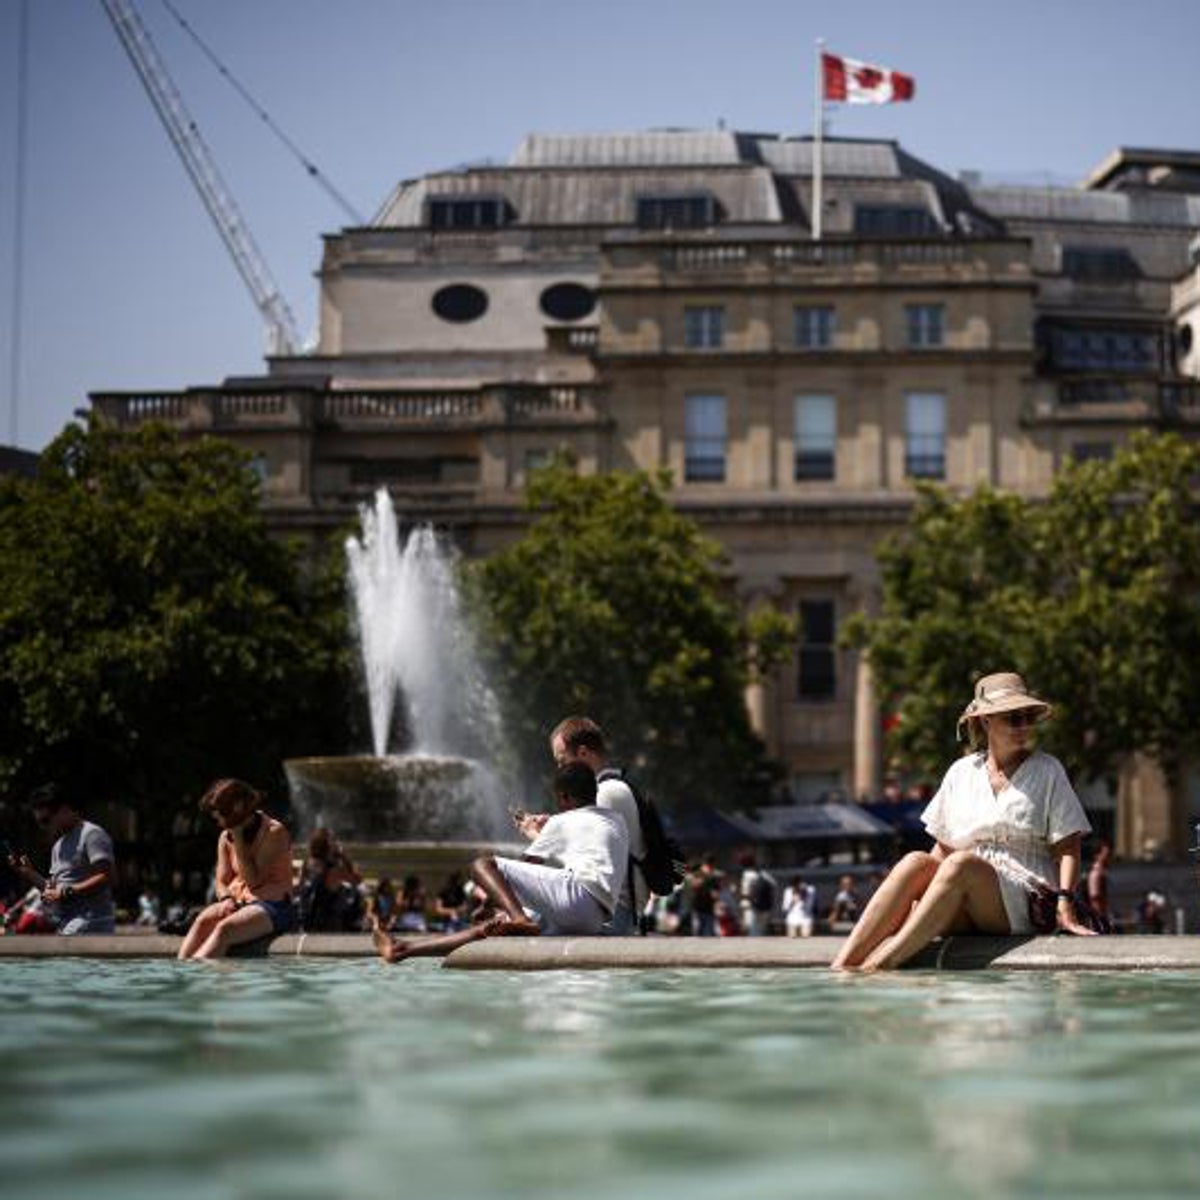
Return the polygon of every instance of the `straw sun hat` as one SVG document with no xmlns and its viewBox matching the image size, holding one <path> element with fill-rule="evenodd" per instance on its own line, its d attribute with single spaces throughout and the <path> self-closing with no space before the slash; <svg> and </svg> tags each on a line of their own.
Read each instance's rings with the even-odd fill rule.
<svg viewBox="0 0 1200 1200">
<path fill-rule="evenodd" d="M 957 724 L 957 730 L 960 737 L 967 722 L 974 718 L 1025 709 L 1037 709 L 1037 721 L 1044 721 L 1053 714 L 1051 704 L 1029 692 L 1021 675 L 1009 672 L 984 675 L 976 682 L 974 697 L 962 712 Z"/>
</svg>

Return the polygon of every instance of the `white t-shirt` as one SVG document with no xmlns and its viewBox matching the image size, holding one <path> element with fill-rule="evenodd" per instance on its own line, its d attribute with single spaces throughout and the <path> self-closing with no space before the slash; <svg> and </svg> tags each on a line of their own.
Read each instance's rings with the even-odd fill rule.
<svg viewBox="0 0 1200 1200">
<path fill-rule="evenodd" d="M 609 912 L 613 911 L 624 884 L 629 854 L 629 839 L 624 820 L 617 814 L 597 807 L 587 806 L 553 815 L 546 821 L 537 837 L 527 849 L 527 855 L 559 865 L 571 872 L 582 886 Z"/>
<path fill-rule="evenodd" d="M 624 819 L 629 841 L 629 854 L 640 860 L 645 857 L 646 849 L 636 800 L 630 787 L 623 779 L 611 776 L 598 782 L 596 806 L 620 815 Z M 633 874 L 633 886 L 635 890 L 635 912 L 641 914 L 650 895 L 648 886 L 640 871 L 635 868 Z"/>
</svg>

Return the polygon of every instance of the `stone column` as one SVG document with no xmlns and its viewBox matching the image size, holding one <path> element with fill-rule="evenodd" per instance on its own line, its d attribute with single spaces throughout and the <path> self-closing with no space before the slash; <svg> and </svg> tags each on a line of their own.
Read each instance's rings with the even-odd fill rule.
<svg viewBox="0 0 1200 1200">
<path fill-rule="evenodd" d="M 780 668 L 776 666 L 769 674 L 751 679 L 743 693 L 751 727 L 762 740 L 770 757 L 777 757 L 779 751 L 778 692 L 777 679 Z M 741 595 L 742 609 L 748 613 L 761 604 L 779 604 L 784 590 L 782 579 L 767 582 L 757 581 L 746 586 Z"/>
<path fill-rule="evenodd" d="M 1173 786 L 1158 762 L 1148 755 L 1136 752 L 1127 759 L 1119 772 L 1118 785 L 1116 844 L 1115 849 L 1118 856 L 1139 860 L 1156 858 L 1179 859 L 1184 855 L 1188 839 L 1185 816 L 1179 786 Z"/>
<path fill-rule="evenodd" d="M 855 798 L 863 796 L 873 799 L 880 795 L 882 787 L 881 762 L 881 722 L 872 669 L 865 653 L 859 651 L 856 658 L 854 725 L 854 764 L 853 793 Z"/>
</svg>

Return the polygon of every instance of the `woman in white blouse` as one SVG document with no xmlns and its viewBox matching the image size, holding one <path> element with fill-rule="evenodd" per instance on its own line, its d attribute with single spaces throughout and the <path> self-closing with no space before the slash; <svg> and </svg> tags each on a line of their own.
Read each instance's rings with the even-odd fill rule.
<svg viewBox="0 0 1200 1200">
<path fill-rule="evenodd" d="M 1075 934 L 1093 933 L 1078 922 L 1073 899 L 1079 877 L 1081 839 L 1092 828 L 1060 762 L 1052 756 L 1032 748 L 1033 726 L 1051 716 L 1051 706 L 1028 692 L 1020 675 L 1002 672 L 981 678 L 959 722 L 960 736 L 965 725 L 972 752 L 951 766 L 921 818 L 936 844 L 932 851 L 911 853 L 897 864 L 877 891 L 832 964 L 834 969 L 870 971 L 897 967 L 938 936 L 963 933 L 1028 934 L 1036 931 L 1030 915 L 1030 896 L 1036 891 L 1056 893 L 1056 927 Z"/>
</svg>

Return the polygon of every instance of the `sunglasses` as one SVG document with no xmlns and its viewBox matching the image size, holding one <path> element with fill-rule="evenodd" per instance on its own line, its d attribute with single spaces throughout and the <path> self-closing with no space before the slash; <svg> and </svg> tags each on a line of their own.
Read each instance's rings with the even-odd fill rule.
<svg viewBox="0 0 1200 1200">
<path fill-rule="evenodd" d="M 1031 727 L 1038 723 L 1040 716 L 1040 711 L 1035 709 L 1023 709 L 996 715 L 1011 728 L 1018 728 Z"/>
</svg>

